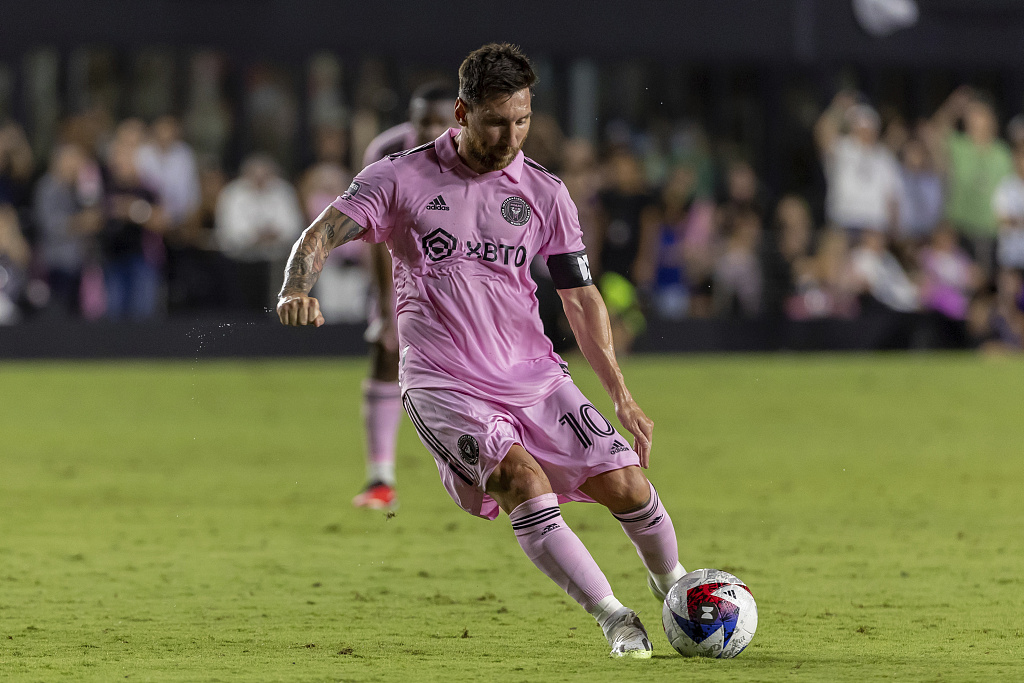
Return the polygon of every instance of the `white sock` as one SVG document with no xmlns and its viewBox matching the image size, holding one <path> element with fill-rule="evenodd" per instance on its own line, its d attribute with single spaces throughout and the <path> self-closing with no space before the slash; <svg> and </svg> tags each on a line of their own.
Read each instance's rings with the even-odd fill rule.
<svg viewBox="0 0 1024 683">
<path fill-rule="evenodd" d="M 611 615 L 624 606 L 613 595 L 604 598 L 597 603 L 589 612 L 597 621 L 603 630 L 606 621 Z"/>
<path fill-rule="evenodd" d="M 667 593 L 671 586 L 686 574 L 685 568 L 678 562 L 675 567 L 671 572 L 664 574 L 660 574 L 650 573 L 653 580 L 658 587 L 662 592 Z"/>
<path fill-rule="evenodd" d="M 367 481 L 372 482 L 382 482 L 393 487 L 395 484 L 396 479 L 394 462 L 372 462 L 368 461 L 366 466 L 367 476 Z"/>
</svg>

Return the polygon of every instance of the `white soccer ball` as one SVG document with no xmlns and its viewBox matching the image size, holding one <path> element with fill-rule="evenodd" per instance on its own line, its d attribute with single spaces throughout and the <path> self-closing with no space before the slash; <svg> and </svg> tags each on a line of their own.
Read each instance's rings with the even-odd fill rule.
<svg viewBox="0 0 1024 683">
<path fill-rule="evenodd" d="M 736 656 L 750 643 L 757 628 L 757 607 L 749 588 L 734 575 L 715 569 L 700 569 L 688 573 L 673 585 L 667 594 L 663 608 L 663 627 L 671 645 L 684 657 L 700 656 L 716 658 L 731 658 Z"/>
</svg>

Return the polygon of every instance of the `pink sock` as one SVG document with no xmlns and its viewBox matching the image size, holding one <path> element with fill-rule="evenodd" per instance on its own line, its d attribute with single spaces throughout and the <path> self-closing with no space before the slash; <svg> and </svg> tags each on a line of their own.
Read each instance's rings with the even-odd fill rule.
<svg viewBox="0 0 1024 683">
<path fill-rule="evenodd" d="M 662 505 L 654 487 L 649 484 L 651 496 L 649 501 L 643 508 L 624 514 L 614 515 L 634 545 L 645 567 L 651 572 L 658 575 L 668 574 L 674 571 L 678 564 L 678 547 L 673 525 L 667 512 Z"/>
<path fill-rule="evenodd" d="M 363 414 L 367 445 L 367 479 L 371 481 L 380 481 L 393 486 L 395 482 L 395 456 L 397 433 L 401 417 L 402 407 L 399 384 L 395 382 L 385 382 L 367 378 L 363 383 Z"/>
<path fill-rule="evenodd" d="M 581 541 L 562 519 L 555 494 L 551 493 L 533 498 L 516 507 L 509 516 L 515 535 L 524 552 L 534 564 L 586 610 L 592 614 L 599 602 L 612 595 L 610 584 Z"/>
</svg>

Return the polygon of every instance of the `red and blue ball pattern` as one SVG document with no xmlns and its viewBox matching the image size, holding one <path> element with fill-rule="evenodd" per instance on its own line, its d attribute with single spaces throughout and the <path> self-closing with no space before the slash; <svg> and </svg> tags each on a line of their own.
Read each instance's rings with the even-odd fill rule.
<svg viewBox="0 0 1024 683">
<path fill-rule="evenodd" d="M 757 626 L 757 608 L 751 592 L 743 582 L 729 573 L 712 569 L 700 569 L 685 575 L 669 590 L 663 610 L 663 625 L 671 645 L 684 656 L 701 656 L 717 658 L 730 658 L 739 654 L 751 641 Z"/>
</svg>

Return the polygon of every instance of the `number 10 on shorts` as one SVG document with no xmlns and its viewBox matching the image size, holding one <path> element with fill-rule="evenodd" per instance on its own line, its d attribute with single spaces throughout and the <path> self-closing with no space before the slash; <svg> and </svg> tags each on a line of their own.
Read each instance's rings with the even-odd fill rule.
<svg viewBox="0 0 1024 683">
<path fill-rule="evenodd" d="M 605 417 L 591 403 L 586 403 L 579 408 L 579 416 L 571 412 L 563 414 L 558 422 L 569 427 L 584 448 L 588 448 L 594 443 L 587 431 L 599 436 L 608 437 L 614 434 L 615 430 Z"/>
</svg>

